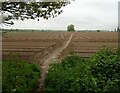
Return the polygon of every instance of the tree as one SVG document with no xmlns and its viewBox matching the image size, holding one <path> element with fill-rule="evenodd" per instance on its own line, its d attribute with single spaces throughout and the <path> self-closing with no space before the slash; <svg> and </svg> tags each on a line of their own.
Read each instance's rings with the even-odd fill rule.
<svg viewBox="0 0 120 93">
<path fill-rule="evenodd" d="M 100 32 L 100 30 L 97 30 L 97 32 Z"/>
<path fill-rule="evenodd" d="M 36 2 L 39 0 L 34 0 L 34 2 L 33 2 L 29 0 L 21 0 L 24 2 L 11 2 L 11 0 L 7 0 L 7 2 L 0 2 L 0 13 L 1 15 L 5 15 L 6 12 L 8 15 L 9 16 L 7 16 L 2 19 L 2 23 L 11 24 L 12 26 L 13 22 L 9 20 L 13 19 L 17 19 L 18 21 L 18 19 L 22 20 L 27 19 L 35 19 L 37 18 L 39 22 L 39 18 L 41 17 L 45 19 L 47 19 L 51 17 L 53 17 L 53 18 L 62 13 L 63 11 L 62 12 L 61 7 L 63 7 L 71 3 L 69 2 L 71 1 L 61 0 L 53 0 L 57 2 L 45 2 L 45 0 L 40 0 L 40 2 Z M 10 13 L 12 15 L 9 15 Z"/>
<path fill-rule="evenodd" d="M 74 26 L 75 25 L 71 24 L 67 27 L 67 31 L 70 32 L 74 32 L 75 31 Z"/>
<path fill-rule="evenodd" d="M 120 28 L 118 26 L 117 28 L 117 32 L 120 32 Z"/>
</svg>

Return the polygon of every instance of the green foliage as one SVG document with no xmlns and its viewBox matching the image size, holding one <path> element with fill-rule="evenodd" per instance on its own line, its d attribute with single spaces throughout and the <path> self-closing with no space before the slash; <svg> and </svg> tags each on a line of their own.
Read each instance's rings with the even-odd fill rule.
<svg viewBox="0 0 120 93">
<path fill-rule="evenodd" d="M 119 50 L 115 51 L 117 50 L 107 49 L 103 49 L 94 56 L 91 61 L 94 62 L 95 62 L 95 64 L 91 66 L 91 72 L 94 78 L 96 79 L 97 85 L 100 89 L 100 90 L 107 91 L 119 91 L 120 85 L 120 67 L 119 69 L 120 65 L 120 59 L 119 57 L 120 53 L 119 55 L 120 51 Z"/>
<path fill-rule="evenodd" d="M 28 19 L 33 19 L 37 18 L 39 22 L 39 18 L 41 17 L 45 19 L 47 19 L 51 17 L 53 17 L 53 18 L 62 13 L 63 11 L 60 9 L 63 7 L 71 3 L 69 2 L 71 1 L 67 1 L 67 2 L 64 0 L 61 3 L 61 0 L 59 0 L 55 2 L 54 1 L 52 2 L 47 2 L 44 0 L 42 0 L 39 2 L 35 0 L 34 1 L 33 3 L 33 0 L 23 0 L 20 2 L 12 2 L 9 0 L 6 1 L 8 2 L 2 2 L 0 3 L 2 6 L 1 11 L 2 13 L 7 12 L 11 13 L 12 15 L 13 16 L 9 15 L 9 16 L 4 18 L 4 20 L 1 20 L 5 23 L 11 24 L 11 25 L 15 23 L 11 22 L 13 23 L 7 22 L 12 19 L 18 19 L 16 20 L 21 19 L 21 20 Z"/>
<path fill-rule="evenodd" d="M 67 31 L 70 32 L 74 32 L 75 31 L 74 26 L 75 25 L 71 24 L 67 27 Z"/>
<path fill-rule="evenodd" d="M 100 32 L 100 30 L 97 30 L 97 32 Z"/>
<path fill-rule="evenodd" d="M 91 89 L 96 90 L 97 90 L 96 86 L 95 85 L 94 79 L 93 79 L 91 74 L 90 73 L 88 66 L 86 64 L 86 59 L 82 58 L 79 58 L 81 57 L 74 55 L 72 55 L 68 57 L 63 60 L 61 64 L 53 64 L 53 65 L 49 70 L 49 72 L 46 78 L 45 83 L 45 91 L 77 91 L 75 92 L 80 91 L 91 91 Z"/>
<path fill-rule="evenodd" d="M 34 64 L 30 64 L 24 61 L 17 60 L 16 58 L 14 59 L 12 59 L 8 61 L 6 60 L 7 61 L 2 61 L 2 86 L 3 93 L 6 91 L 10 93 L 15 93 L 21 91 L 21 93 L 25 93 L 27 91 L 31 91 L 35 89 L 38 85 L 38 79 L 40 75 L 40 70 L 38 66 Z"/>
<path fill-rule="evenodd" d="M 76 92 L 85 91 L 118 91 L 120 88 L 120 67 L 119 69 L 120 63 L 120 58 L 118 58 L 118 54 L 120 54 L 120 51 L 116 50 L 106 49 L 100 50 L 97 54 L 92 57 L 88 59 L 82 58 L 76 55 L 71 55 L 62 60 L 63 61 L 59 64 L 53 64 L 49 70 L 49 72 L 45 80 L 45 91 L 65 91 L 67 92 L 72 91 Z"/>
</svg>

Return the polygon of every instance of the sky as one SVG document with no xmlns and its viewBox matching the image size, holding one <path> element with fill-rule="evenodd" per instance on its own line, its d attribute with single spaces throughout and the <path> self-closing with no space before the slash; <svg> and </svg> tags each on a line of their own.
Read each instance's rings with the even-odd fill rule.
<svg viewBox="0 0 120 93">
<path fill-rule="evenodd" d="M 19 21 L 14 21 L 14 25 L 10 26 L 3 26 L 3 28 L 18 29 L 32 29 L 49 30 L 66 30 L 68 25 L 73 24 L 75 26 L 75 30 L 114 30 L 118 25 L 118 1 L 120 0 L 74 0 L 76 1 L 72 1 L 71 4 L 68 5 L 62 8 L 63 12 L 63 13 L 59 15 L 55 18 L 51 18 L 47 20 L 45 20 L 42 18 L 40 18 L 40 21 L 35 20 L 31 20 Z"/>
</svg>

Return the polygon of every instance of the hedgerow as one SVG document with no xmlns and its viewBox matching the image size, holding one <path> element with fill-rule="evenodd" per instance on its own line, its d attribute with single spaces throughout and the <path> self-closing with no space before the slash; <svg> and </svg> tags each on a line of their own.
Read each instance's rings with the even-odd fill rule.
<svg viewBox="0 0 120 93">
<path fill-rule="evenodd" d="M 88 59 L 82 58 L 77 55 L 71 55 L 62 60 L 60 64 L 53 64 L 50 69 L 49 68 L 48 74 L 45 80 L 45 91 L 55 91 L 59 92 L 63 91 L 67 92 L 72 91 L 76 92 L 85 91 L 119 91 L 120 87 L 120 57 L 119 59 L 120 51 L 118 50 L 112 49 L 106 48 L 108 49 L 103 49 L 95 54 L 95 55 Z"/>
<path fill-rule="evenodd" d="M 29 91 L 33 91 L 36 87 L 37 89 L 38 84 L 38 80 L 40 77 L 39 78 L 40 74 L 40 70 L 38 66 L 34 64 L 31 64 L 25 61 L 18 59 L 14 58 L 10 60 L 3 60 L 2 63 L 2 89 L 3 93 L 5 92 L 6 93 L 6 92 L 9 93 L 14 93 L 18 92 L 25 93 Z"/>
<path fill-rule="evenodd" d="M 94 56 L 91 59 L 92 62 L 95 62 L 95 65 L 92 65 L 91 68 L 91 72 L 94 78 L 96 79 L 97 85 L 101 91 L 119 91 L 120 87 L 120 50 L 105 49 L 99 52 Z"/>
</svg>

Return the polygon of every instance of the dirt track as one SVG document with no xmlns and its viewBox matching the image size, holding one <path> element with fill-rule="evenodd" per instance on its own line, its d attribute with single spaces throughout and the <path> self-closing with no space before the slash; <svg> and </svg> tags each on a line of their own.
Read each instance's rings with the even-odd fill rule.
<svg viewBox="0 0 120 93">
<path fill-rule="evenodd" d="M 50 55 L 49 53 L 49 57 L 46 59 L 45 60 L 42 66 L 41 65 L 42 73 L 41 75 L 39 89 L 36 91 L 43 91 L 44 87 L 44 83 L 45 77 L 48 72 L 49 66 L 51 64 L 52 60 L 59 58 L 58 57 L 61 53 L 61 51 L 62 53 L 64 49 L 65 50 L 71 41 L 73 34 L 71 34 L 71 35 L 67 42 L 65 42 L 61 48 L 57 49 L 55 49 Z"/>
</svg>

